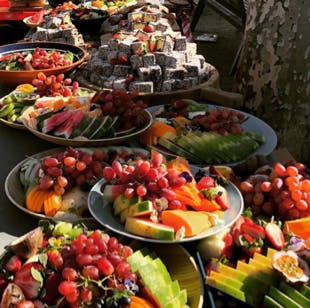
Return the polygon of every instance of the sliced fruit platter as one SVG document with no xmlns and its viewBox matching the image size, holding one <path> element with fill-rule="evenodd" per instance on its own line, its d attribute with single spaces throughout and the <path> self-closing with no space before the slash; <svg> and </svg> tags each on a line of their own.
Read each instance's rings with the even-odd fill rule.
<svg viewBox="0 0 310 308">
<path fill-rule="evenodd" d="M 0 261 L 1 265 L 0 295 L 2 308 L 17 307 L 117 307 L 142 308 L 179 307 L 202 308 L 203 295 L 202 280 L 195 263 L 185 249 L 178 245 L 171 246 L 168 257 L 163 249 L 155 246 L 141 247 L 123 243 L 113 236 L 98 229 L 93 230 L 83 225 L 75 225 L 63 222 L 51 224 L 41 220 L 40 226 L 8 245 L 5 252 Z"/>
<path fill-rule="evenodd" d="M 122 164 L 115 160 L 111 166 L 107 166 L 103 170 L 104 179 L 100 180 L 92 189 L 88 198 L 89 210 L 95 219 L 109 229 L 132 238 L 150 242 L 169 243 L 176 241 L 182 242 L 191 241 L 210 236 L 233 224 L 240 215 L 243 208 L 243 203 L 240 193 L 232 183 L 224 182 L 222 177 L 210 177 L 203 169 L 197 169 L 195 174 L 191 169 L 187 161 L 179 157 L 167 163 L 160 153 L 153 152 L 150 160 L 139 159 L 130 164 Z"/>
<path fill-rule="evenodd" d="M 5 190 L 8 197 L 13 204 L 23 211 L 37 218 L 43 218 L 72 221 L 87 220 L 92 220 L 91 216 L 87 210 L 87 196 L 90 189 L 103 175 L 103 168 L 111 164 L 114 159 L 119 158 L 127 162 L 132 159 L 137 158 L 147 158 L 149 153 L 145 150 L 137 148 L 117 147 L 111 147 L 101 148 L 60 148 L 42 152 L 27 158 L 15 166 L 6 178 L 5 185 Z"/>
<path fill-rule="evenodd" d="M 152 125 L 143 135 L 141 139 L 149 148 L 154 149 L 171 157 L 178 155 L 184 157 L 192 163 L 200 165 L 213 164 L 226 164 L 231 165 L 244 160 L 253 155 L 268 155 L 275 149 L 277 142 L 277 138 L 275 133 L 271 127 L 259 119 L 247 113 L 229 108 L 212 105 L 200 104 L 192 100 L 186 99 L 182 99 L 175 102 L 171 105 L 157 106 L 151 107 L 150 112 L 157 117 Z"/>
<path fill-rule="evenodd" d="M 32 84 L 20 84 L 12 92 L 0 99 L 0 121 L 4 124 L 17 129 L 27 129 L 23 124 L 23 112 L 31 106 L 35 105 L 37 99 L 41 97 L 54 97 L 59 96 L 66 97 L 73 96 L 84 100 L 86 96 L 90 99 L 96 93 L 93 91 L 85 88 L 79 87 L 79 84 L 69 78 L 65 78 L 64 74 L 46 76 L 43 72 L 39 72 L 36 78 L 32 82 Z"/>
<path fill-rule="evenodd" d="M 91 100 L 82 101 L 71 97 L 67 98 L 42 98 L 42 100 L 37 100 L 34 108 L 27 109 L 23 116 L 23 123 L 30 131 L 38 137 L 57 144 L 71 146 L 95 146 L 114 143 L 119 143 L 140 134 L 151 125 L 152 118 L 149 112 L 145 110 L 146 106 L 141 100 L 135 102 L 133 99 L 136 94 L 132 92 L 130 93 L 125 90 L 116 90 L 96 94 Z"/>
<path fill-rule="evenodd" d="M 242 215 L 237 220 L 232 227 L 206 240 L 201 240 L 197 247 L 205 263 L 207 285 L 253 307 L 308 307 L 310 303 L 310 228 L 310 204 L 309 200 L 310 186 L 309 176 L 304 165 L 298 162 L 290 161 L 284 165 L 278 162 L 261 166 L 249 172 L 239 173 L 239 186 L 244 196 L 246 207 Z M 227 297 L 222 297 L 223 301 L 227 302 Z"/>
</svg>

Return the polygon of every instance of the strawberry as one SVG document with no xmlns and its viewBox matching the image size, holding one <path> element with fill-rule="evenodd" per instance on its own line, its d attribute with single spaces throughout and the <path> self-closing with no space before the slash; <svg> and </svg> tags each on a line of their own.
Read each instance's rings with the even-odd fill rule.
<svg viewBox="0 0 310 308">
<path fill-rule="evenodd" d="M 59 251 L 57 250 L 48 250 L 47 253 L 47 255 L 49 263 L 53 265 L 58 270 L 62 268 L 64 262 L 62 257 Z"/>
<path fill-rule="evenodd" d="M 246 233 L 245 233 L 242 235 L 245 240 L 250 244 L 252 244 L 256 241 L 255 240 L 250 234 Z"/>
<path fill-rule="evenodd" d="M 120 33 L 116 33 L 112 35 L 112 39 L 119 39 L 121 37 Z"/>
<path fill-rule="evenodd" d="M 218 194 L 215 198 L 216 203 L 219 205 L 222 210 L 228 210 L 226 209 L 230 208 L 230 204 L 228 194 L 226 190 L 225 190 L 220 194 Z"/>
<path fill-rule="evenodd" d="M 16 272 L 14 282 L 17 285 L 21 288 L 24 294 L 27 299 L 32 299 L 36 298 L 39 294 L 41 290 L 42 286 L 43 278 L 41 273 L 44 269 L 44 268 L 40 263 L 36 262 L 29 262 L 31 263 L 24 264 L 21 268 L 21 269 Z"/>
<path fill-rule="evenodd" d="M 126 79 L 126 82 L 127 84 L 133 81 L 134 81 L 134 76 L 131 74 L 129 74 Z"/>
<path fill-rule="evenodd" d="M 110 64 L 113 65 L 118 65 L 120 63 L 119 59 L 115 58 L 114 58 L 110 60 Z"/>
<path fill-rule="evenodd" d="M 121 55 L 118 60 L 120 60 L 118 61 L 122 64 L 126 64 L 125 65 L 129 64 L 129 63 L 128 59 L 126 55 Z"/>
<path fill-rule="evenodd" d="M 265 238 L 265 231 L 263 227 L 254 223 L 248 223 L 246 222 L 241 225 L 240 229 L 243 234 L 248 234 L 256 240 L 263 239 Z"/>
<path fill-rule="evenodd" d="M 155 30 L 154 26 L 150 25 L 146 25 L 143 29 L 144 32 L 151 33 L 155 31 Z"/>
<path fill-rule="evenodd" d="M 135 50 L 134 53 L 136 55 L 141 56 L 142 55 L 142 51 L 141 48 L 139 48 Z"/>
<path fill-rule="evenodd" d="M 212 178 L 208 176 L 205 176 L 201 178 L 197 184 L 197 188 L 200 190 L 213 187 L 215 186 L 215 182 L 214 182 L 213 178 Z"/>
<path fill-rule="evenodd" d="M 17 308 L 35 308 L 35 307 L 32 301 L 26 300 L 22 300 L 22 301 L 18 303 Z"/>
<path fill-rule="evenodd" d="M 149 43 L 149 51 L 151 52 L 155 52 L 156 50 L 156 41 L 150 40 Z"/>
<path fill-rule="evenodd" d="M 15 255 L 13 255 L 6 264 L 5 269 L 10 272 L 16 272 L 21 268 L 22 264 L 21 260 Z"/>
<path fill-rule="evenodd" d="M 285 246 L 285 241 L 284 236 L 282 231 L 278 225 L 272 222 L 269 222 L 266 226 L 265 228 L 266 236 L 270 243 L 277 249 L 283 249 Z"/>
</svg>

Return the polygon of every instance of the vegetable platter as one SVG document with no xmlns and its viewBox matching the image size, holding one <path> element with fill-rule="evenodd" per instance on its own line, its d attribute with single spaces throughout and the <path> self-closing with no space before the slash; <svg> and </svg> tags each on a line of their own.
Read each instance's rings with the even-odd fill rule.
<svg viewBox="0 0 310 308">
<path fill-rule="evenodd" d="M 23 124 L 23 112 L 31 106 L 35 106 L 36 100 L 42 97 L 47 97 L 55 95 L 55 94 L 68 97 L 69 96 L 79 97 L 79 101 L 86 97 L 90 98 L 96 93 L 93 91 L 85 88 L 79 87 L 77 83 L 72 81 L 70 78 L 65 78 L 63 74 L 46 76 L 41 71 L 33 81 L 38 86 L 36 87 L 31 84 L 20 84 L 11 92 L 2 98 L 0 100 L 0 122 L 10 127 L 18 129 L 26 130 L 26 128 Z M 38 85 L 39 81 L 43 82 L 43 80 L 50 85 Z M 56 87 L 61 87 L 55 91 Z M 37 79 L 39 75 L 41 79 Z"/>
<path fill-rule="evenodd" d="M 231 169 L 230 176 L 241 190 L 245 203 L 245 209 L 233 226 L 214 236 L 200 241 L 197 246 L 201 256 L 205 263 L 206 278 L 205 282 L 212 290 L 217 300 L 227 303 L 228 301 L 237 300 L 238 304 L 245 303 L 251 307 L 308 307 L 310 303 L 310 290 L 309 286 L 310 276 L 310 177 L 302 163 L 294 161 L 290 161 L 284 164 L 277 162 L 254 165 L 244 163 Z M 218 296 L 218 291 L 230 296 Z"/>
<path fill-rule="evenodd" d="M 211 177 L 204 170 L 191 168 L 183 158 L 179 157 L 166 163 L 161 153 L 153 152 L 151 159 L 142 160 L 140 159 L 128 165 L 123 165 L 114 160 L 111 167 L 104 167 L 103 172 L 104 178 L 93 187 L 88 198 L 88 204 L 89 210 L 95 219 L 105 227 L 119 234 L 135 239 L 148 242 L 163 243 L 187 242 L 209 237 L 232 225 L 239 217 L 243 209 L 243 200 L 238 190 L 232 183 L 224 181 L 222 177 Z"/>
<path fill-rule="evenodd" d="M 247 113 L 230 108 L 200 103 L 189 99 L 181 99 L 176 101 L 171 105 L 155 106 L 148 108 L 155 118 L 153 124 L 142 136 L 141 141 L 150 148 L 161 152 L 170 157 L 177 155 L 184 157 L 194 164 L 200 165 L 221 164 L 231 165 L 236 164 L 254 155 L 262 155 L 266 156 L 272 153 L 276 146 L 277 142 L 277 138 L 273 129 L 267 124 L 261 120 Z"/>
<path fill-rule="evenodd" d="M 71 71 L 81 65 L 86 60 L 87 54 L 85 50 L 79 47 L 69 44 L 54 42 L 21 42 L 23 43 L 18 43 L 0 46 L 0 77 L 3 83 L 16 84 L 29 83 L 36 77 L 38 72 L 40 71 L 47 75 L 63 73 Z"/>
<path fill-rule="evenodd" d="M 42 152 L 27 158 L 19 163 L 11 170 L 6 179 L 5 184 L 5 192 L 10 201 L 19 209 L 30 215 L 40 219 L 52 219 L 74 221 L 94 220 L 87 210 L 87 195 L 89 190 L 94 183 L 102 177 L 102 169 L 114 159 L 119 157 L 126 161 L 136 157 L 148 158 L 148 151 L 138 148 L 116 147 L 111 147 L 101 148 L 58 148 Z"/>
<path fill-rule="evenodd" d="M 56 144 L 70 146 L 95 146 L 120 143 L 133 137 L 137 136 L 147 129 L 152 124 L 152 115 L 145 109 L 146 105 L 140 100 L 134 102 L 135 93 L 122 90 L 115 90 L 111 92 L 99 92 L 94 97 L 81 101 L 77 98 L 72 97 L 64 98 L 60 97 L 48 98 L 43 98 L 36 101 L 35 107 L 29 108 L 23 114 L 23 122 L 27 129 L 35 135 L 40 138 Z"/>
<path fill-rule="evenodd" d="M 2 308 L 17 307 L 91 307 L 115 307 L 142 308 L 163 307 L 170 304 L 179 307 L 201 308 L 203 304 L 203 283 L 195 262 L 186 250 L 179 245 L 172 245 L 168 253 L 163 247 L 126 242 L 98 229 L 79 224 L 74 224 L 62 222 L 54 224 L 42 220 L 38 227 L 8 245 L 1 259 L 1 281 L 0 296 Z"/>
</svg>

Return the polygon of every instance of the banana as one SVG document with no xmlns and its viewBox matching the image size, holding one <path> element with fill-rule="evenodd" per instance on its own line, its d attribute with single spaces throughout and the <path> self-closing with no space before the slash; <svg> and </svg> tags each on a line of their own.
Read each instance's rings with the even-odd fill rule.
<svg viewBox="0 0 310 308">
<path fill-rule="evenodd" d="M 0 116 L 1 118 L 7 116 L 14 108 L 14 104 L 12 103 L 5 105 L 0 109 Z"/>
</svg>

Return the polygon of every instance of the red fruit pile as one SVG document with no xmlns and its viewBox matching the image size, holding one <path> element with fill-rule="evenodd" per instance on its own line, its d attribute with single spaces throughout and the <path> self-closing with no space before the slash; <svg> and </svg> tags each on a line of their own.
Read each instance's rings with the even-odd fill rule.
<svg viewBox="0 0 310 308">
<path fill-rule="evenodd" d="M 177 198 L 176 194 L 173 189 L 186 184 L 187 182 L 186 178 L 175 169 L 169 169 L 162 165 L 163 161 L 163 156 L 159 153 L 154 153 L 152 157 L 151 161 L 143 160 L 140 159 L 135 162 L 135 165 L 130 165 L 122 164 L 117 161 L 113 162 L 111 167 L 105 167 L 103 170 L 103 176 L 108 182 L 122 186 L 125 197 L 130 198 L 134 196 L 139 196 L 144 200 L 148 200 L 153 201 L 154 209 L 160 211 L 167 208 L 170 209 L 178 209 L 183 207 L 182 203 Z M 158 199 L 162 201 L 158 203 Z M 167 202 L 163 202 L 164 199 Z"/>
<path fill-rule="evenodd" d="M 41 168 L 43 175 L 40 179 L 40 188 L 45 190 L 52 189 L 58 194 L 63 195 L 65 191 L 75 186 L 79 186 L 83 185 L 87 182 L 95 182 L 101 178 L 103 168 L 107 165 L 108 155 L 102 150 L 96 150 L 91 154 L 69 147 L 66 151 L 59 153 L 47 158 L 42 161 Z"/>
<path fill-rule="evenodd" d="M 120 158 L 126 161 L 130 159 L 134 155 L 144 155 L 140 153 L 135 154 L 124 151 L 117 152 L 109 151 L 105 151 L 101 149 L 97 149 L 91 154 L 74 148 L 68 147 L 66 151 L 55 154 L 42 160 L 41 167 L 41 175 L 39 180 L 40 188 L 44 190 L 54 190 L 57 194 L 62 195 L 71 188 L 77 186 L 92 185 L 98 181 L 102 176 L 104 167 L 111 164 L 114 159 Z"/>
<path fill-rule="evenodd" d="M 108 115 L 112 117 L 119 116 L 121 119 L 121 125 L 120 130 L 126 130 L 131 129 L 135 127 L 142 127 L 146 124 L 149 119 L 147 115 L 144 110 L 148 106 L 141 100 L 137 100 L 135 103 L 134 99 L 138 94 L 136 91 L 128 92 L 124 89 L 119 90 L 107 91 L 99 93 L 93 98 L 92 103 L 99 104 L 102 109 L 103 115 Z"/>
<path fill-rule="evenodd" d="M 131 270 L 130 264 L 126 260 L 128 256 L 132 254 L 132 249 L 128 246 L 120 244 L 116 237 L 110 237 L 106 234 L 103 235 L 101 231 L 97 230 L 87 235 L 85 234 L 80 234 L 77 239 L 73 240 L 69 246 L 65 246 L 62 252 L 58 253 L 60 260 L 62 260 L 62 265 L 59 267 L 59 262 L 53 265 L 61 269 L 62 279 L 58 286 L 58 292 L 65 297 L 66 301 L 71 304 L 92 303 L 99 292 L 105 290 L 106 294 L 110 288 L 118 288 L 123 291 L 125 279 L 129 279 L 133 282 L 137 282 L 137 276 Z M 53 263 L 53 260 L 49 259 L 49 262 Z"/>
<path fill-rule="evenodd" d="M 240 183 L 240 187 L 244 195 L 246 205 L 251 206 L 254 213 L 262 213 L 271 216 L 275 215 L 282 219 L 286 219 L 287 220 L 310 216 L 310 180 L 304 173 L 305 168 L 303 164 L 296 162 L 285 166 L 280 163 L 276 163 L 272 168 L 266 169 L 268 174 L 260 174 L 258 170 L 256 174 L 251 176 L 246 180 Z"/>
<path fill-rule="evenodd" d="M 72 82 L 71 78 L 65 78 L 64 74 L 58 74 L 57 76 L 53 75 L 47 76 L 44 73 L 40 72 L 35 79 L 32 80 L 32 84 L 36 87 L 36 92 L 41 96 L 63 96 L 67 97 L 68 96 L 77 95 L 79 90 L 79 85 L 77 81 Z"/>
<path fill-rule="evenodd" d="M 45 307 L 44 304 L 58 306 L 61 301 L 63 307 L 94 307 L 100 301 L 102 307 L 107 299 L 115 301 L 116 307 L 120 307 L 123 302 L 130 304 L 129 296 L 139 291 L 137 283 L 137 275 L 131 271 L 131 267 L 126 258 L 133 253 L 131 247 L 122 244 L 115 238 L 99 230 L 90 232 L 82 232 L 74 239 L 62 236 L 52 236 L 51 232 L 45 235 L 46 244 L 42 249 L 39 260 L 22 264 L 20 259 L 15 255 L 5 264 L 6 276 L 5 280 L 6 285 L 10 280 L 21 289 L 23 295 L 18 307 L 23 308 Z M 117 297 L 113 296 L 118 289 Z"/>
<path fill-rule="evenodd" d="M 218 133 L 222 135 L 225 135 L 229 133 L 234 134 L 240 134 L 243 130 L 240 124 L 243 122 L 245 117 L 244 114 L 235 110 L 225 108 L 221 109 L 216 107 L 209 112 L 204 115 L 198 115 L 193 118 L 191 122 L 191 125 L 199 127 L 201 131 L 213 131 Z"/>
<path fill-rule="evenodd" d="M 70 65 L 72 62 L 64 56 L 64 54 L 58 51 L 54 51 L 50 52 L 39 48 L 38 46 L 32 54 L 31 64 L 34 69 L 52 69 Z"/>
</svg>

